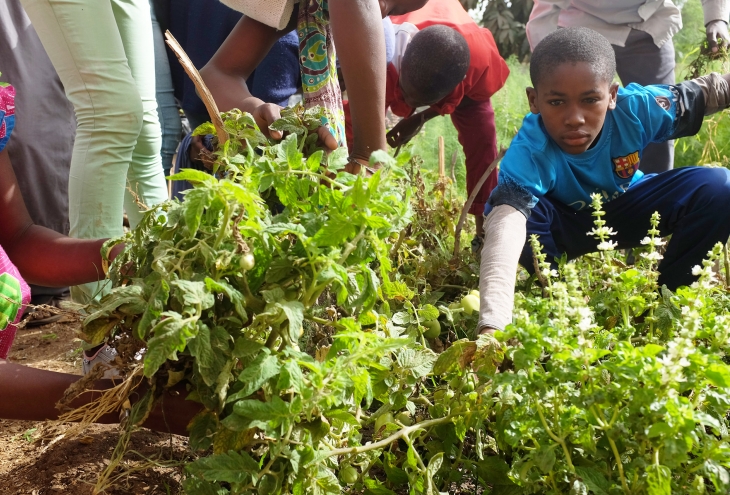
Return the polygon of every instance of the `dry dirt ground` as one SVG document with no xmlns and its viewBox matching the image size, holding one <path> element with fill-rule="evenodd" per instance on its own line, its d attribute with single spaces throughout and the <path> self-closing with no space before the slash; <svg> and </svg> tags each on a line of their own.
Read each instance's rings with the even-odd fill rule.
<svg viewBox="0 0 730 495">
<path fill-rule="evenodd" d="M 72 439 L 64 438 L 55 442 L 49 441 L 58 437 L 43 438 L 46 425 L 32 422 L 0 420 L 0 495 L 26 494 L 31 495 L 91 495 L 100 473 L 109 463 L 119 436 L 118 427 L 113 425 L 95 425 L 86 430 L 82 436 Z M 42 369 L 81 374 L 81 342 L 76 335 L 77 322 L 65 316 L 61 321 L 37 328 L 19 330 L 9 358 L 13 362 Z M 188 455 L 186 438 L 160 434 L 144 429 L 133 433 L 129 446 L 130 453 L 125 456 L 126 467 L 139 467 L 142 459 L 157 459 L 162 462 L 180 461 Z M 102 492 L 111 495 L 134 494 L 178 494 L 182 492 L 180 484 L 181 471 L 179 467 L 151 467 L 143 470 L 124 475 L 110 488 Z M 64 432 L 65 425 L 60 425 L 59 430 Z"/>
</svg>

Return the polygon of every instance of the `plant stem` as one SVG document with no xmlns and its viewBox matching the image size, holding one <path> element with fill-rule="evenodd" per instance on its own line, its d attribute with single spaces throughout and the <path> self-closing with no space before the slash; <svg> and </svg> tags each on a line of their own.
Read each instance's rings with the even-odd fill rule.
<svg viewBox="0 0 730 495">
<path fill-rule="evenodd" d="M 606 437 L 610 445 L 617 463 L 617 466 L 619 473 L 622 485 L 624 492 L 628 494 L 629 490 L 624 473 L 622 462 L 614 440 L 609 437 L 608 433 L 606 433 Z"/>
<path fill-rule="evenodd" d="M 354 447 L 334 449 L 327 453 L 326 457 L 351 454 L 352 455 L 386 447 L 393 442 L 402 438 L 404 439 L 413 432 L 421 429 L 425 429 L 448 422 L 452 419 L 453 415 L 448 415 L 442 418 L 427 420 L 402 429 L 394 433 L 390 436 L 384 439 L 374 443 L 358 447 Z"/>
<path fill-rule="evenodd" d="M 214 243 L 214 249 L 218 249 L 221 243 L 226 236 L 228 228 L 228 224 L 230 223 L 231 211 L 230 207 L 227 201 L 225 201 L 224 216 L 222 224 Z"/>
<path fill-rule="evenodd" d="M 359 241 L 363 239 L 366 230 L 366 226 L 364 224 L 357 235 L 351 242 L 346 244 L 346 248 L 337 264 L 343 265 L 349 256 L 356 248 Z"/>
<path fill-rule="evenodd" d="M 543 426 L 550 437 L 556 442 L 561 445 L 570 471 L 575 475 L 575 469 L 572 463 L 571 457 L 564 439 L 554 434 L 546 422 L 542 408 L 536 400 L 536 405 L 539 417 Z"/>
</svg>

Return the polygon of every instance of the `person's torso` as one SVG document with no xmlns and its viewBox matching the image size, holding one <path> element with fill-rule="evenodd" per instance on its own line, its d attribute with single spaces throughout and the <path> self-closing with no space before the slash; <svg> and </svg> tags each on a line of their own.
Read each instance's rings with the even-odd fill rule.
<svg viewBox="0 0 730 495">
<path fill-rule="evenodd" d="M 667 105 L 673 105 L 669 100 L 671 92 L 663 86 L 652 86 L 650 90 L 636 85 L 630 85 L 628 89 L 620 88 L 616 109 L 608 112 L 602 130 L 595 143 L 590 149 L 578 155 L 567 154 L 549 137 L 539 115 L 530 114 L 523 120 L 523 125 L 511 146 L 523 149 L 513 155 L 519 157 L 530 156 L 540 178 L 539 184 L 522 184 L 534 193 L 538 190 L 545 196 L 578 210 L 590 206 L 591 194 L 599 193 L 606 202 L 617 198 L 644 176 L 639 169 L 644 148 L 658 136 L 668 136 L 671 129 L 671 118 L 666 116 L 651 123 L 636 113 L 632 98 L 646 97 L 646 91 L 653 91 L 660 98 L 667 98 Z M 521 158 L 512 159 L 508 150 L 504 165 L 507 174 L 519 167 Z M 665 111 L 670 115 L 673 107 Z"/>
</svg>

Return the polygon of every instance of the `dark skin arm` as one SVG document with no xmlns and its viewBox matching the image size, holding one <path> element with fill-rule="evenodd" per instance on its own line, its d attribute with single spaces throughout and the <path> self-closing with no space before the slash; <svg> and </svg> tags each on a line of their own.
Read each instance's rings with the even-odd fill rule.
<svg viewBox="0 0 730 495">
<path fill-rule="evenodd" d="M 62 287 L 96 281 L 105 277 L 102 268 L 100 251 L 104 240 L 91 240 L 73 239 L 46 228 L 34 224 L 28 213 L 6 150 L 0 152 L 0 201 L 0 244 L 28 283 L 52 287 Z M 113 250 L 110 256 L 114 256 L 124 248 L 120 245 Z"/>
<path fill-rule="evenodd" d="M 329 11 L 334 41 L 348 93 L 354 136 L 354 143 L 350 156 L 367 161 L 374 150 L 386 149 L 385 128 L 385 116 L 382 110 L 385 106 L 386 61 L 381 9 L 377 0 L 335 0 L 329 2 Z"/>
<path fill-rule="evenodd" d="M 387 133 L 387 139 L 388 143 L 391 147 L 395 147 L 403 145 L 409 142 L 419 131 L 423 123 L 427 122 L 432 119 L 440 115 L 434 108 L 430 107 L 422 112 L 414 113 L 410 116 L 403 119 Z M 460 109 L 468 108 L 477 102 L 465 96 L 460 103 L 458 107 Z"/>
<path fill-rule="evenodd" d="M 0 398 L 0 418 L 4 419 L 37 421 L 56 420 L 60 414 L 55 404 L 62 398 L 67 388 L 82 377 L 80 376 L 31 368 L 0 360 Z M 202 408 L 200 404 L 184 400 L 185 392 L 181 394 L 165 396 L 146 420 L 143 426 L 159 431 L 187 435 L 187 426 L 190 421 Z M 86 392 L 78 397 L 71 405 L 76 408 L 90 403 L 99 396 L 99 392 Z M 119 422 L 119 412 L 106 415 L 99 419 L 99 423 L 113 424 Z M 94 386 L 95 390 L 102 391 L 114 386 L 111 380 L 98 380 Z M 143 382 L 135 393 L 140 397 L 146 392 L 146 382 Z"/>
<path fill-rule="evenodd" d="M 285 30 L 279 31 L 244 15 L 208 63 L 200 72 L 220 111 L 227 111 L 237 108 L 253 115 L 262 132 L 275 139 L 283 137 L 279 131 L 269 131 L 268 126 L 280 117 L 280 107 L 274 104 L 269 104 L 252 96 L 246 84 L 246 80 L 265 57 L 279 38 L 295 28 L 292 22 Z"/>
<path fill-rule="evenodd" d="M 367 161 L 373 150 L 385 148 L 385 127 L 384 116 L 381 111 L 385 103 L 385 52 L 380 7 L 376 0 L 354 0 L 347 2 L 336 1 L 329 4 L 329 11 L 333 37 L 349 94 L 355 138 L 354 149 L 350 150 L 352 156 Z M 245 82 L 278 39 L 295 28 L 296 15 L 284 30 L 279 31 L 247 17 L 243 17 L 213 57 L 200 72 L 221 111 L 237 108 L 252 114 L 263 132 L 268 132 L 268 126 L 280 117 L 280 106 L 265 103 L 251 95 Z M 328 149 L 336 149 L 337 143 L 324 127 L 318 131 L 321 140 Z M 281 139 L 282 133 L 271 131 L 270 138 Z"/>
</svg>

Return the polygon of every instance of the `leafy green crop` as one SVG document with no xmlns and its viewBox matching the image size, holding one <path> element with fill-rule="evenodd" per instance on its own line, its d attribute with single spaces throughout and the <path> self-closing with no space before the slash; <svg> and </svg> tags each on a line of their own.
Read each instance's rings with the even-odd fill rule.
<svg viewBox="0 0 730 495">
<path fill-rule="evenodd" d="M 184 485 L 187 494 L 338 494 L 539 493 L 650 494 L 727 492 L 730 445 L 727 440 L 730 370 L 723 360 L 728 340 L 727 294 L 716 285 L 711 269 L 719 251 L 700 269 L 700 282 L 675 294 L 655 286 L 662 239 L 652 227 L 639 265 L 626 268 L 617 256 L 597 203 L 595 236 L 601 240 L 601 251 L 551 271 L 540 254 L 542 288 L 529 278 L 518 295 L 514 323 L 495 338 L 471 336 L 478 315 L 459 300 L 477 285 L 475 261 L 467 251 L 453 259 L 453 220 L 459 211 L 444 183 L 427 192 L 415 160 L 402 153 L 396 160 L 381 152 L 371 159 L 383 167 L 370 177 L 343 172 L 346 157 L 339 151 L 326 156 L 316 146 L 317 110 L 290 109 L 276 126 L 288 134 L 279 144 L 265 139 L 249 115 L 234 111 L 223 116 L 230 138 L 215 154 L 216 177 L 187 169 L 174 177 L 195 183 L 182 202 L 168 202 L 147 213 L 137 230 L 109 243 L 125 242 L 128 247 L 109 270 L 114 290 L 91 309 L 84 323 L 85 338 L 93 343 L 112 338 L 120 355 L 118 366 L 129 378 L 143 374 L 152 386 L 150 392 L 133 406 L 127 428 L 140 423 L 166 389 L 182 382 L 205 409 L 190 424 L 190 446 L 198 458 L 186 465 Z"/>
</svg>

